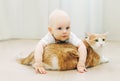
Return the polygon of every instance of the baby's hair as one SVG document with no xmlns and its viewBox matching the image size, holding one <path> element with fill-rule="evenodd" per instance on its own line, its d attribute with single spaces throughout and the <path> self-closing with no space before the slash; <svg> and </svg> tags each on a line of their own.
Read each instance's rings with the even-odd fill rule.
<svg viewBox="0 0 120 81">
<path fill-rule="evenodd" d="M 61 17 L 65 16 L 63 17 L 69 18 L 68 14 L 64 11 L 62 10 L 57 9 L 55 10 L 50 14 L 48 23 L 49 25 L 50 26 L 51 26 L 53 21 L 57 18 Z"/>
<path fill-rule="evenodd" d="M 49 18 L 50 20 L 53 16 L 57 15 L 57 16 L 61 15 L 68 16 L 68 15 L 65 11 L 57 9 L 55 10 L 50 14 Z"/>
</svg>

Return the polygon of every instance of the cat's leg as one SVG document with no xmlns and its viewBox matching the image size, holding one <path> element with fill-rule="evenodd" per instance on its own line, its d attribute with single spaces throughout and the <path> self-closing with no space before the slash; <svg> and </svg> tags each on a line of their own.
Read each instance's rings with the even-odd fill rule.
<svg viewBox="0 0 120 81">
<path fill-rule="evenodd" d="M 20 63 L 26 65 L 31 65 L 33 61 L 34 56 L 34 52 L 33 51 L 30 53 L 26 53 L 26 52 L 18 55 L 16 60 Z"/>
<path fill-rule="evenodd" d="M 52 66 L 45 63 L 43 63 L 44 68 L 50 70 L 52 69 Z"/>
<path fill-rule="evenodd" d="M 58 58 L 54 56 L 51 58 L 50 59 L 52 60 L 47 60 L 51 63 L 49 64 L 46 59 L 46 64 L 44 61 L 43 65 L 45 69 L 54 70 L 59 70 L 60 68 L 58 62 Z"/>
<path fill-rule="evenodd" d="M 109 58 L 102 56 L 100 58 L 100 63 L 108 63 L 109 62 Z"/>
</svg>

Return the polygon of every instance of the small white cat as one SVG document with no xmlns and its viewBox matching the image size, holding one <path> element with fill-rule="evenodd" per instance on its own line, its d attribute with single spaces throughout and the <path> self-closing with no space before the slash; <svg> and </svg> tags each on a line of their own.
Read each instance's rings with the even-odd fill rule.
<svg viewBox="0 0 120 81">
<path fill-rule="evenodd" d="M 100 57 L 100 63 L 104 63 L 109 62 L 109 59 L 105 57 L 104 58 L 103 50 L 106 43 L 106 39 L 107 35 L 106 34 L 108 33 L 102 34 L 95 34 L 87 33 L 87 37 L 86 40 L 89 44 Z"/>
</svg>

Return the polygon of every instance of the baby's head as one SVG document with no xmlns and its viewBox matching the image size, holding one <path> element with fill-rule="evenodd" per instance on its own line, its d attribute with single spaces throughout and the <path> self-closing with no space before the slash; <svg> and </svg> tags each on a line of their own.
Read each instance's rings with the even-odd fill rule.
<svg viewBox="0 0 120 81">
<path fill-rule="evenodd" d="M 49 25 L 48 29 L 49 31 L 55 38 L 57 40 L 65 41 L 65 40 L 69 39 L 70 31 L 70 19 L 67 13 L 61 10 L 56 10 L 52 12 L 49 18 Z"/>
</svg>

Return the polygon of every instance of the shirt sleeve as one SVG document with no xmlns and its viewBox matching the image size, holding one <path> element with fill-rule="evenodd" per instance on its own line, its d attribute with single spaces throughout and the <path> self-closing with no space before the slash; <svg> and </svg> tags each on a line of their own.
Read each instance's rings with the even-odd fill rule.
<svg viewBox="0 0 120 81">
<path fill-rule="evenodd" d="M 46 45 L 51 43 L 55 43 L 55 40 L 53 36 L 49 33 L 47 33 L 40 41 L 44 42 L 45 44 Z"/>
<path fill-rule="evenodd" d="M 74 45 L 77 46 L 81 44 L 82 42 L 82 40 L 78 38 L 75 34 L 71 32 L 70 35 L 70 37 L 69 42 Z"/>
</svg>

